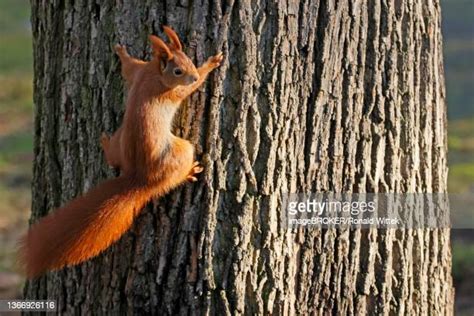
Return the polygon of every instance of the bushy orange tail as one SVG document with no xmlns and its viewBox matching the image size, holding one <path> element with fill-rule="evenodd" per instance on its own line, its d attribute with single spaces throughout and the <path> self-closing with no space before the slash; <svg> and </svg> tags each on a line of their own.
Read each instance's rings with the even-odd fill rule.
<svg viewBox="0 0 474 316">
<path fill-rule="evenodd" d="M 24 265 L 28 277 L 35 277 L 49 270 L 59 269 L 65 266 L 77 264 L 97 255 L 117 240 L 128 230 L 136 216 L 153 194 L 149 186 L 136 183 L 133 179 L 122 177 L 105 181 L 84 195 L 73 200 L 32 226 L 27 234 L 22 238 L 20 248 L 20 259 Z"/>
</svg>

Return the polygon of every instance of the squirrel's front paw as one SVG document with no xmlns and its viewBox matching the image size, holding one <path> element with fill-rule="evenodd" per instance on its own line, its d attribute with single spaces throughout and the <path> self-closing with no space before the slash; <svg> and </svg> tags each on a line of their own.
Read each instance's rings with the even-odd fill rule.
<svg viewBox="0 0 474 316">
<path fill-rule="evenodd" d="M 219 53 L 213 56 L 208 58 L 207 63 L 212 69 L 219 67 L 221 63 L 222 62 L 224 57 L 222 52 L 219 52 Z"/>
<path fill-rule="evenodd" d="M 110 138 L 106 133 L 102 133 L 101 137 L 100 138 L 100 142 L 102 147 L 104 151 L 108 148 L 109 144 Z"/>
<path fill-rule="evenodd" d="M 197 174 L 201 173 L 204 169 L 197 160 L 193 164 L 191 169 L 187 177 L 187 181 L 192 182 L 196 182 L 197 180 L 198 179 L 194 176 Z"/>
<path fill-rule="evenodd" d="M 118 44 L 117 43 L 114 47 L 115 51 L 116 51 L 117 55 L 122 56 L 127 56 L 128 54 L 128 53 L 125 46 Z"/>
</svg>

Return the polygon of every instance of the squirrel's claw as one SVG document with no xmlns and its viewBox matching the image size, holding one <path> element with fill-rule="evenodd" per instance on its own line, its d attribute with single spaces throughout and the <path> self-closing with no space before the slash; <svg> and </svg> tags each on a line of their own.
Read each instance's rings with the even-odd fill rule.
<svg viewBox="0 0 474 316">
<path fill-rule="evenodd" d="M 116 50 L 117 55 L 122 56 L 128 56 L 128 53 L 125 46 L 123 45 L 117 44 L 114 46 L 115 52 Z"/>
<path fill-rule="evenodd" d="M 102 146 L 102 148 L 104 148 L 108 147 L 110 138 L 105 132 L 103 133 L 102 133 L 100 138 L 100 142 Z"/>
<path fill-rule="evenodd" d="M 223 53 L 221 52 L 219 52 L 219 53 L 212 57 L 214 61 L 218 63 L 222 62 L 222 61 L 224 57 Z"/>
<path fill-rule="evenodd" d="M 198 179 L 194 176 L 197 174 L 201 173 L 204 169 L 197 160 L 193 164 L 191 169 L 187 177 L 187 181 L 192 182 L 196 182 Z"/>
<path fill-rule="evenodd" d="M 220 65 L 223 60 L 224 56 L 222 52 L 219 52 L 219 53 L 215 55 L 210 57 L 207 62 L 209 63 L 212 68 L 216 68 Z"/>
<path fill-rule="evenodd" d="M 187 175 L 189 176 L 187 176 L 187 181 L 190 182 L 196 182 L 198 179 L 196 177 L 192 176 Z"/>
</svg>

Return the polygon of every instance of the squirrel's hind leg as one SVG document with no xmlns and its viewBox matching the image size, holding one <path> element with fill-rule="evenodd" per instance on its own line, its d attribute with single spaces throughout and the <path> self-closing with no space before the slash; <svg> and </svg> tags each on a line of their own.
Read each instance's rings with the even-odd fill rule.
<svg viewBox="0 0 474 316">
<path fill-rule="evenodd" d="M 194 148 L 192 144 L 186 140 L 176 137 L 175 136 L 171 145 L 171 149 L 166 156 L 162 158 L 159 169 L 156 170 L 156 178 L 159 183 L 155 195 L 158 196 L 164 194 L 173 188 L 187 181 L 193 182 L 198 179 L 194 176 L 204 170 L 197 162 L 194 162 Z"/>
</svg>

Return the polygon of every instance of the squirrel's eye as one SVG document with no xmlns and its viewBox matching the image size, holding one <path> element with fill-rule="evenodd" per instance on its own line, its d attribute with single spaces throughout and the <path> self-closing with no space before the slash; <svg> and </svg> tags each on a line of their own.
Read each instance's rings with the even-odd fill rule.
<svg viewBox="0 0 474 316">
<path fill-rule="evenodd" d="M 174 74 L 175 76 L 179 76 L 183 75 L 183 71 L 179 68 L 175 68 L 174 70 Z"/>
</svg>

